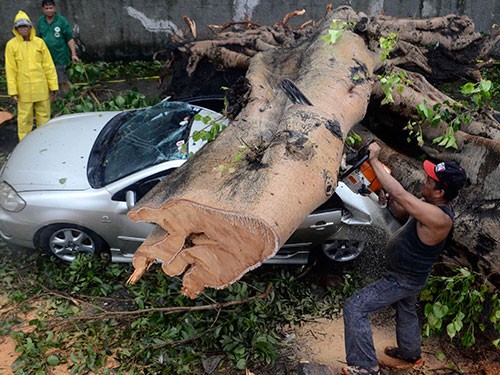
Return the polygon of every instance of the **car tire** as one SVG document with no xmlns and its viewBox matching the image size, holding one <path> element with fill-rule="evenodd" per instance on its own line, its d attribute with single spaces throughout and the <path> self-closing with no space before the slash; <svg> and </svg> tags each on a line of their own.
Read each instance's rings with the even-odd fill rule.
<svg viewBox="0 0 500 375">
<path fill-rule="evenodd" d="M 109 245 L 99 235 L 87 228 L 72 224 L 58 224 L 51 225 L 41 230 L 35 244 L 45 252 L 62 260 L 70 262 L 74 260 L 77 255 L 83 253 L 95 256 L 99 256 L 103 254 L 109 254 Z"/>
<path fill-rule="evenodd" d="M 347 262 L 351 261 L 355 259 L 363 252 L 367 245 L 367 243 L 363 241 L 334 239 L 327 241 L 321 245 L 321 249 L 324 256 L 328 259 L 335 262 Z"/>
</svg>

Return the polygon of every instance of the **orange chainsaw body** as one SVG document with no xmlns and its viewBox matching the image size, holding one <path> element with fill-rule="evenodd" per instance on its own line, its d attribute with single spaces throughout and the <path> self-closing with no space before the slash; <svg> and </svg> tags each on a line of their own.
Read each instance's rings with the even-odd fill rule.
<svg viewBox="0 0 500 375">
<path fill-rule="evenodd" d="M 363 190 L 367 187 L 374 193 L 383 188 L 381 184 L 376 177 L 376 175 L 371 165 L 368 161 L 364 161 L 358 170 L 355 170 L 346 177 L 344 179 L 344 183 L 354 192 L 358 193 Z M 383 166 L 387 173 L 391 174 L 391 170 L 384 164 Z"/>
</svg>

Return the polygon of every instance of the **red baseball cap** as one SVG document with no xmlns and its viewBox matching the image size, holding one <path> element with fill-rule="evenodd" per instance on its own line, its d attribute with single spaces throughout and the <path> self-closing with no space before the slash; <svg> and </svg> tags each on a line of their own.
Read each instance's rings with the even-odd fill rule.
<svg viewBox="0 0 500 375">
<path fill-rule="evenodd" d="M 443 186 L 445 190 L 453 190 L 458 192 L 465 184 L 467 176 L 464 170 L 458 163 L 454 162 L 442 162 L 435 164 L 427 160 L 423 164 L 424 171 L 433 179 L 438 182 Z"/>
</svg>

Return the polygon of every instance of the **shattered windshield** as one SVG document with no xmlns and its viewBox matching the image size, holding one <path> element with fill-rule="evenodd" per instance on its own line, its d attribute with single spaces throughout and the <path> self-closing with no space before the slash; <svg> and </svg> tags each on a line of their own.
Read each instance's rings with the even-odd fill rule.
<svg viewBox="0 0 500 375">
<path fill-rule="evenodd" d="M 200 109 L 185 103 L 164 101 L 152 107 L 134 111 L 120 113 L 108 123 L 97 139 L 90 156 L 88 172 L 89 181 L 94 188 L 99 188 L 126 176 L 146 168 L 169 160 L 186 158 L 187 150 L 182 145 L 187 144 L 191 125 L 196 114 Z"/>
</svg>

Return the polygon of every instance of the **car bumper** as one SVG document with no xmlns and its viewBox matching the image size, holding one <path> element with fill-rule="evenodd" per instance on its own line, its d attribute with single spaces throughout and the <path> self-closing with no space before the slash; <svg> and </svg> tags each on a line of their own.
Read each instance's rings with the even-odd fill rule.
<svg viewBox="0 0 500 375">
<path fill-rule="evenodd" d="M 33 249 L 35 248 L 32 240 L 34 232 L 36 229 L 36 224 L 28 221 L 17 219 L 15 216 L 0 209 L 0 235 L 10 248 L 19 247 L 29 249 Z"/>
</svg>

